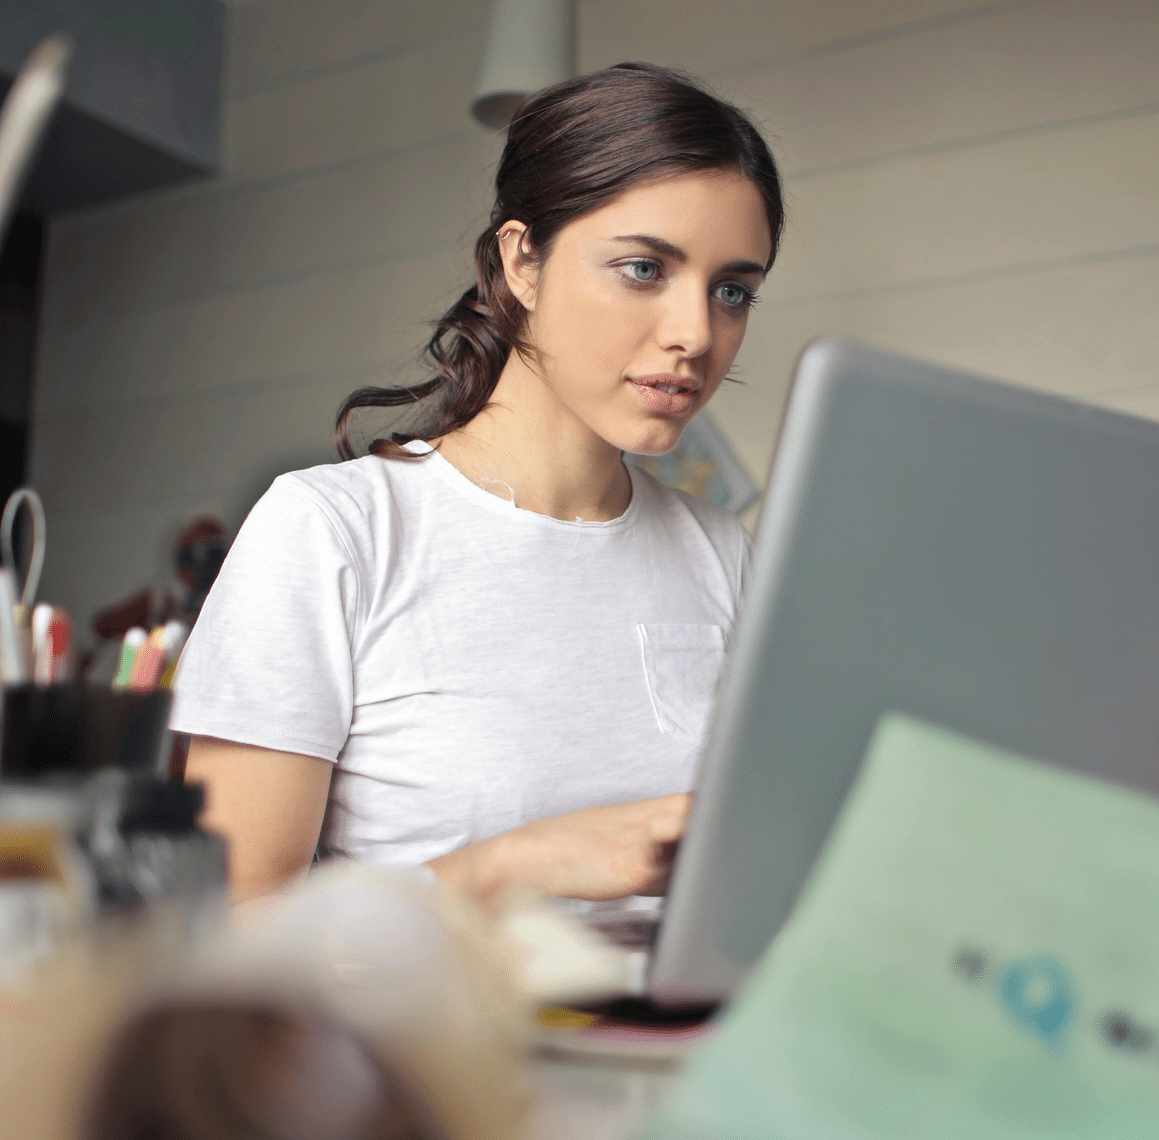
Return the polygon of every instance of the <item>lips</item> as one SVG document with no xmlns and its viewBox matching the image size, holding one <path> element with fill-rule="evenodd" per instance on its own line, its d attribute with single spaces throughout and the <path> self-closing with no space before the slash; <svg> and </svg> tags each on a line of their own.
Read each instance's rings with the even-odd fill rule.
<svg viewBox="0 0 1159 1140">
<path fill-rule="evenodd" d="M 680 416 L 690 410 L 701 385 L 696 379 L 676 374 L 656 374 L 629 379 L 629 383 L 651 411 L 666 415 Z"/>
</svg>

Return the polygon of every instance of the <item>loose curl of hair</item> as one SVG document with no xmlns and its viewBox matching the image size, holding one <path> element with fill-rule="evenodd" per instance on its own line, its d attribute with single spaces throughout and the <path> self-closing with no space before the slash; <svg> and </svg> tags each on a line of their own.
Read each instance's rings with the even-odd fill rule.
<svg viewBox="0 0 1159 1140">
<path fill-rule="evenodd" d="M 751 181 L 763 197 L 772 241 L 766 272 L 775 260 L 784 224 L 781 178 L 766 142 L 746 115 L 678 71 L 643 63 L 625 63 L 565 81 L 540 91 L 522 106 L 511 125 L 495 179 L 496 195 L 488 226 L 475 244 L 475 283 L 436 324 L 423 356 L 435 374 L 429 380 L 409 387 L 360 387 L 341 404 L 334 427 L 338 451 L 344 460 L 356 457 L 349 435 L 349 418 L 357 409 L 411 406 L 430 398 L 409 430 L 372 441 L 369 453 L 398 460 L 420 458 L 402 446 L 411 441 L 436 439 L 466 425 L 487 406 L 511 351 L 534 359 L 534 348 L 526 340 L 526 311 L 507 286 L 496 228 L 513 219 L 528 227 L 519 244 L 522 256 L 536 261 L 547 257 L 560 230 L 571 222 L 606 205 L 633 186 L 699 171 L 733 172 Z"/>
</svg>

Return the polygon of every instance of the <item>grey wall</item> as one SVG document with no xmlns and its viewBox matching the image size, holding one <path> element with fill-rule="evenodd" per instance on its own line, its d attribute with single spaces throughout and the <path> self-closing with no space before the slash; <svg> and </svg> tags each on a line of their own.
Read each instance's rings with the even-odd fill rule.
<svg viewBox="0 0 1159 1140">
<path fill-rule="evenodd" d="M 216 181 L 57 221 L 50 230 L 31 472 L 47 498 L 50 538 L 43 592 L 85 613 L 163 573 L 167 540 L 184 519 L 208 509 L 236 524 L 275 471 L 333 458 L 329 426 L 336 403 L 356 384 L 417 378 L 414 355 L 429 320 L 466 284 L 499 143 L 467 118 L 487 0 L 262 0 L 232 13 L 222 176 Z M 794 357 L 809 337 L 827 330 L 1159 418 L 1159 68 L 1159 6 L 1152 0 L 714 0 L 579 0 L 580 65 L 586 70 L 630 57 L 673 63 L 700 73 L 762 120 L 786 171 L 792 216 L 782 257 L 763 290 L 740 361 L 746 385 L 725 388 L 713 408 L 754 477 L 764 479 Z"/>
</svg>

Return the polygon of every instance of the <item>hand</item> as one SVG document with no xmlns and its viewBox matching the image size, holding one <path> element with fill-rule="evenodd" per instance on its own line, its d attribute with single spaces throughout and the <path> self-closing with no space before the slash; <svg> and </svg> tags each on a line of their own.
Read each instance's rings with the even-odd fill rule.
<svg viewBox="0 0 1159 1140">
<path fill-rule="evenodd" d="M 575 813 L 533 821 L 495 837 L 431 860 L 429 866 L 451 886 L 484 900 L 512 883 L 527 883 L 555 895 L 593 900 L 609 900 L 636 894 L 661 894 L 665 892 L 676 849 L 685 828 L 693 797 L 683 793 L 658 798 L 583 810 Z"/>
</svg>

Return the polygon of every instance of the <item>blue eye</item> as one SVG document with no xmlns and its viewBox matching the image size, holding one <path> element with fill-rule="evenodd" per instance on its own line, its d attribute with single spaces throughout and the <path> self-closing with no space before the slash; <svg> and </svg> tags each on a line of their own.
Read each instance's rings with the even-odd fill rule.
<svg viewBox="0 0 1159 1140">
<path fill-rule="evenodd" d="M 657 279 L 660 271 L 660 266 L 655 262 L 644 258 L 623 263 L 622 268 L 626 270 L 631 280 L 642 283 L 649 283 Z"/>
<path fill-rule="evenodd" d="M 737 283 L 726 283 L 716 287 L 715 294 L 728 307 L 737 309 L 750 307 L 755 301 L 756 297 L 749 289 Z"/>
</svg>

